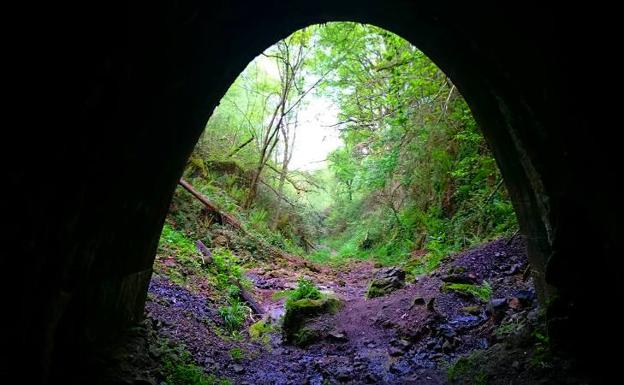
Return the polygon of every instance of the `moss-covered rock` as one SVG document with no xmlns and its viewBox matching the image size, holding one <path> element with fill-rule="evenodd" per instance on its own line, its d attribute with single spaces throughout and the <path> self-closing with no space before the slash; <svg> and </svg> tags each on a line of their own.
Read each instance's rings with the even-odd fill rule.
<svg viewBox="0 0 624 385">
<path fill-rule="evenodd" d="M 311 320 L 322 314 L 330 313 L 334 313 L 340 308 L 340 301 L 334 297 L 324 295 L 318 299 L 310 299 L 306 298 L 295 301 L 289 302 L 283 319 L 282 328 L 286 342 L 301 346 L 308 345 L 317 341 L 323 336 L 322 331 L 308 325 Z"/>
<path fill-rule="evenodd" d="M 482 310 L 480 306 L 467 306 L 465 307 L 461 308 L 462 312 L 473 315 L 480 315 L 482 312 Z"/>
<path fill-rule="evenodd" d="M 388 268 L 385 268 L 378 271 L 368 287 L 366 294 L 366 298 L 373 298 L 383 296 L 403 287 L 405 284 L 405 271 L 396 267 L 392 267 Z"/>
</svg>

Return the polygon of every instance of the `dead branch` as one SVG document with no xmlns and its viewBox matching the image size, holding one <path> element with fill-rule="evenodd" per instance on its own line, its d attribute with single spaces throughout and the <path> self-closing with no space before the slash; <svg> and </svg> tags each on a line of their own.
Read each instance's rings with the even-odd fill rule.
<svg viewBox="0 0 624 385">
<path fill-rule="evenodd" d="M 228 154 L 226 158 L 232 157 L 234 155 L 250 143 L 255 139 L 255 136 L 253 134 L 249 139 L 240 145 L 238 147 Z"/>
</svg>

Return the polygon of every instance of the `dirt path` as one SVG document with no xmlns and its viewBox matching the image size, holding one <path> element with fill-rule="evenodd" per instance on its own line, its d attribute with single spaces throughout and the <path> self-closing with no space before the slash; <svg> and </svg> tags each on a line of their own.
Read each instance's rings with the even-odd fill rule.
<svg viewBox="0 0 624 385">
<path fill-rule="evenodd" d="M 192 294 L 162 278 L 155 278 L 150 287 L 150 297 L 146 307 L 147 314 L 162 336 L 184 342 L 197 363 L 205 367 L 207 371 L 231 378 L 235 384 L 308 384 L 315 385 L 339 383 L 350 384 L 446 384 L 446 367 L 460 356 L 491 345 L 498 317 L 491 308 L 493 303 L 500 307 L 505 316 L 535 312 L 533 289 L 526 273 L 526 257 L 522 240 L 518 239 L 508 244 L 506 240 L 499 240 L 455 256 L 438 271 L 384 297 L 367 300 L 364 295 L 368 283 L 376 270 L 370 262 L 353 263 L 340 269 L 290 269 L 288 265 L 277 268 L 259 268 L 248 271 L 247 275 L 254 284 L 254 295 L 274 321 L 282 315 L 284 299 L 273 299 L 275 292 L 295 287 L 297 278 L 302 275 L 312 278 L 321 289 L 333 291 L 345 304 L 336 314 L 322 316 L 315 321 L 330 331 L 327 338 L 304 349 L 284 344 L 279 333 L 273 333 L 267 344 L 247 339 L 235 340 L 216 334 L 220 317 L 204 296 Z M 478 284 L 486 281 L 491 284 L 493 301 L 489 304 L 470 296 L 441 291 L 442 283 L 458 272 Z M 242 358 L 233 360 L 231 352 L 235 347 L 245 351 Z"/>
</svg>

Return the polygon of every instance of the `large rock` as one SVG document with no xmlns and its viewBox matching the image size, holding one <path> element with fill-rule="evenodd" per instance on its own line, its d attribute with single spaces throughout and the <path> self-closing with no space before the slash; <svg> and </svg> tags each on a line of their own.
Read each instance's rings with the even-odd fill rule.
<svg viewBox="0 0 624 385">
<path fill-rule="evenodd" d="M 366 298 L 373 298 L 383 296 L 403 287 L 405 284 L 405 271 L 397 267 L 381 268 L 375 275 L 368 288 L 366 294 Z"/>
<path fill-rule="evenodd" d="M 305 346 L 316 342 L 325 336 L 324 331 L 320 328 L 316 327 L 312 321 L 320 315 L 328 313 L 334 313 L 340 306 L 340 301 L 334 297 L 328 296 L 324 296 L 319 299 L 303 299 L 289 303 L 284 316 L 282 326 L 285 342 L 300 346 Z"/>
</svg>

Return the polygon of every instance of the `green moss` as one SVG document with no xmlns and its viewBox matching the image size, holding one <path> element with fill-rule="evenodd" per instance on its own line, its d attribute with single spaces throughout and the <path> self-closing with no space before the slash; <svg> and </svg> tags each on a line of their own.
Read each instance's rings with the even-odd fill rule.
<svg viewBox="0 0 624 385">
<path fill-rule="evenodd" d="M 478 385 L 487 385 L 488 381 L 488 376 L 481 368 L 481 362 L 484 358 L 483 351 L 477 351 L 468 356 L 460 358 L 447 368 L 447 377 L 449 381 L 463 380 L 463 382 Z"/>
<path fill-rule="evenodd" d="M 462 308 L 462 311 L 465 313 L 473 315 L 477 315 L 481 313 L 481 307 L 477 306 L 467 306 Z"/>
<path fill-rule="evenodd" d="M 231 349 L 230 349 L 229 353 L 231 358 L 235 361 L 237 362 L 243 359 L 244 353 L 244 351 L 239 347 L 235 347 Z"/>
<path fill-rule="evenodd" d="M 317 334 L 306 328 L 306 323 L 311 319 L 316 317 L 321 314 L 328 313 L 334 313 L 340 308 L 341 304 L 337 298 L 323 295 L 318 299 L 310 299 L 306 298 L 291 302 L 287 308 L 282 323 L 282 327 L 286 341 L 295 344 L 309 344 L 314 338 L 318 338 Z"/>
<path fill-rule="evenodd" d="M 382 278 L 378 278 L 374 279 L 370 282 L 366 292 L 365 297 L 369 299 L 386 295 L 390 293 L 403 287 L 404 285 L 403 277 L 400 278 L 396 277 L 386 277 Z"/>
<path fill-rule="evenodd" d="M 291 296 L 294 291 L 295 290 L 289 289 L 285 290 L 276 291 L 272 294 L 271 298 L 274 300 L 278 300 L 283 298 L 287 298 Z"/>
<path fill-rule="evenodd" d="M 314 343 L 318 341 L 321 337 L 320 331 L 311 328 L 303 327 L 293 334 L 293 343 L 298 346 L 304 347 Z"/>
<path fill-rule="evenodd" d="M 488 302 L 491 298 L 492 294 L 492 288 L 488 281 L 484 281 L 481 285 L 466 284 L 458 283 L 445 283 L 442 287 L 442 291 L 446 292 L 450 290 L 465 294 L 474 296 L 484 302 Z"/>
<path fill-rule="evenodd" d="M 206 374 L 203 369 L 195 364 L 190 354 L 183 345 L 170 344 L 167 340 L 163 340 L 158 348 L 162 357 L 163 369 L 163 373 L 166 379 L 167 384 L 172 385 L 232 385 L 232 382 L 226 378 L 221 378 L 211 374 Z"/>
<path fill-rule="evenodd" d="M 382 288 L 369 284 L 369 286 L 366 292 L 365 296 L 369 299 L 383 296 L 387 294 L 388 294 L 388 292 Z"/>
<path fill-rule="evenodd" d="M 304 299 L 316 300 L 321 298 L 321 294 L 312 281 L 308 280 L 304 278 L 299 278 L 297 288 L 288 294 L 288 298 L 285 304 L 286 308 L 290 307 L 295 302 Z"/>
<path fill-rule="evenodd" d="M 254 323 L 250 326 L 248 330 L 250 338 L 253 340 L 261 341 L 262 343 L 267 344 L 270 342 L 270 333 L 275 332 L 275 327 L 264 320 L 261 320 Z"/>
</svg>

